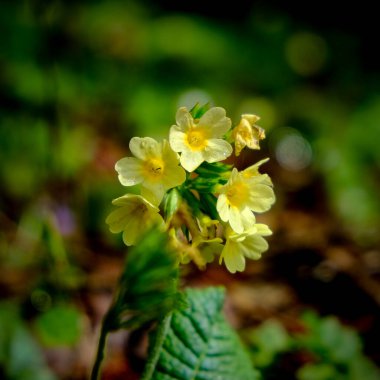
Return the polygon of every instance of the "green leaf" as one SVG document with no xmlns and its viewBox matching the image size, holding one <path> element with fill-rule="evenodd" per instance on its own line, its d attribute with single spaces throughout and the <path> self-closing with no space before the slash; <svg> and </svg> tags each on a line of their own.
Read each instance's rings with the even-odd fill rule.
<svg viewBox="0 0 380 380">
<path fill-rule="evenodd" d="M 360 339 L 357 333 L 351 329 L 341 325 L 338 320 L 334 317 L 318 318 L 318 316 L 311 312 L 309 312 L 304 315 L 303 319 L 310 331 L 307 336 L 299 338 L 299 342 L 307 347 L 312 351 L 318 353 L 326 359 L 328 359 L 338 364 L 343 363 L 348 363 L 362 351 L 362 345 Z"/>
<path fill-rule="evenodd" d="M 328 349 L 333 360 L 338 363 L 347 363 L 357 355 L 361 350 L 361 342 L 357 333 L 341 325 L 335 317 L 329 317 L 322 320 L 320 328 L 320 335 L 321 343 Z"/>
<path fill-rule="evenodd" d="M 115 302 L 111 309 L 109 316 L 110 330 L 116 329 L 122 327 L 137 327 L 147 322 L 162 319 L 164 315 L 181 305 L 181 297 L 178 297 L 177 285 L 178 275 L 178 268 L 175 255 L 168 247 L 166 235 L 154 228 L 147 233 L 144 237 L 128 254 L 119 284 L 119 292 Z M 111 321 L 113 316 L 117 320 Z"/>
<path fill-rule="evenodd" d="M 38 334 L 43 344 L 47 346 L 72 346 L 76 344 L 80 337 L 81 333 L 81 315 L 78 310 L 71 306 L 65 305 L 60 305 L 52 308 L 39 316 L 34 323 Z"/>
<path fill-rule="evenodd" d="M 297 379 L 300 380 L 343 380 L 347 378 L 338 372 L 333 365 L 329 364 L 307 364 L 300 369 L 297 373 Z"/>
<path fill-rule="evenodd" d="M 350 363 L 348 372 L 349 374 L 349 380 L 363 380 L 361 379 L 370 380 L 376 380 L 380 379 L 380 369 L 376 367 L 374 363 L 369 360 L 369 359 L 362 355 L 359 355 L 353 359 Z"/>
<path fill-rule="evenodd" d="M 117 296 L 103 320 L 96 357 L 91 376 L 92 380 L 98 379 L 100 371 L 100 366 L 104 356 L 107 333 L 123 328 L 137 328 L 148 322 L 160 320 L 167 314 L 177 308 L 184 307 L 185 303 L 182 296 L 177 292 L 178 268 L 175 255 L 168 247 L 167 236 L 154 227 L 144 235 L 137 245 L 132 248 L 127 257 L 119 283 Z"/>
<path fill-rule="evenodd" d="M 292 346 L 291 343 L 291 339 L 284 327 L 276 320 L 268 320 L 256 329 L 252 331 L 248 338 L 251 343 L 252 354 L 254 365 L 261 368 L 269 366 L 274 362 L 276 356 L 281 353 L 290 350 Z"/>
<path fill-rule="evenodd" d="M 152 341 L 147 366 L 141 380 L 212 380 L 216 379 L 223 380 L 254 380 L 259 378 L 258 374 L 252 367 L 251 362 L 238 337 L 228 324 L 222 313 L 222 309 L 224 298 L 224 290 L 220 288 L 209 288 L 204 290 L 187 289 L 185 293 L 189 304 L 187 308 L 176 311 L 164 319 L 158 328 L 155 336 Z"/>
</svg>

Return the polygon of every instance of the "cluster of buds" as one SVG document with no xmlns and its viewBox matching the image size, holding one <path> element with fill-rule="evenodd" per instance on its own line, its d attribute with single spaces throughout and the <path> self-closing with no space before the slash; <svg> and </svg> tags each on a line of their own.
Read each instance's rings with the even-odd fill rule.
<svg viewBox="0 0 380 380">
<path fill-rule="evenodd" d="M 121 184 L 125 186 L 140 185 L 140 194 L 127 194 L 114 200 L 113 204 L 119 207 L 108 216 L 106 221 L 113 233 L 123 232 L 123 241 L 127 246 L 137 244 L 147 230 L 155 225 L 167 231 L 170 243 L 178 254 L 178 263 L 185 264 L 192 261 L 201 269 L 218 257 L 220 264 L 224 263 L 231 273 L 244 270 L 246 259 L 258 259 L 269 246 L 264 237 L 272 233 L 266 224 L 256 223 L 255 213 L 267 212 L 275 200 L 272 182 L 268 175 L 259 173 L 259 167 L 269 159 L 264 159 L 242 171 L 222 162 L 233 153 L 232 143 L 235 147 L 235 155 L 238 156 L 243 148 L 259 149 L 259 141 L 265 137 L 264 130 L 255 124 L 259 118 L 254 115 L 243 115 L 238 125 L 231 132 L 231 122 L 223 108 L 196 105 L 190 112 L 184 107 L 179 108 L 176 115 L 176 124 L 171 127 L 168 140 L 159 142 L 149 137 L 135 137 L 130 140 L 129 148 L 134 157 L 125 157 L 118 161 L 115 166 Z"/>
</svg>

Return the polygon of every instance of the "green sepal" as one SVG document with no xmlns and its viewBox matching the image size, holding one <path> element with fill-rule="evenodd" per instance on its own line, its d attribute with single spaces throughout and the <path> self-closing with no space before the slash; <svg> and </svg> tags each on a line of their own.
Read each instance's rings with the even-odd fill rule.
<svg viewBox="0 0 380 380">
<path fill-rule="evenodd" d="M 229 173 L 232 169 L 232 165 L 230 165 L 220 162 L 213 163 L 203 162 L 195 171 L 197 174 L 205 176 L 213 176 L 220 175 L 224 173 Z"/>
<path fill-rule="evenodd" d="M 190 113 L 193 117 L 194 119 L 198 119 L 206 113 L 211 107 L 210 103 L 209 102 L 201 106 L 200 103 L 197 102 L 194 106 L 190 111 Z"/>
<path fill-rule="evenodd" d="M 211 193 L 211 194 L 216 192 L 216 186 L 224 184 L 225 183 L 218 178 L 208 178 L 198 177 L 194 179 L 193 179 L 191 183 L 189 185 L 190 188 L 197 191 L 198 192 L 207 193 Z"/>
<path fill-rule="evenodd" d="M 165 220 L 167 220 L 171 218 L 175 213 L 178 209 L 181 203 L 182 198 L 179 192 L 176 188 L 172 188 L 165 196 L 164 201 L 164 210 Z"/>
<path fill-rule="evenodd" d="M 200 207 L 200 202 L 198 198 L 188 189 L 184 189 L 182 193 L 183 198 L 184 198 L 192 211 L 192 212 L 194 216 L 198 216 L 201 214 Z"/>
<path fill-rule="evenodd" d="M 219 219 L 219 215 L 216 208 L 217 199 L 213 194 L 207 193 L 203 193 L 199 193 L 201 208 L 201 210 L 206 214 L 212 219 L 214 220 L 218 220 Z"/>
</svg>

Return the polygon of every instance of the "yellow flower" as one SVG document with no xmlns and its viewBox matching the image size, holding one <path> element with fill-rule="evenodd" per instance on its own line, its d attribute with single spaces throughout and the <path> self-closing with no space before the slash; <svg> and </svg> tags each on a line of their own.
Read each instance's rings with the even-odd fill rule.
<svg viewBox="0 0 380 380">
<path fill-rule="evenodd" d="M 255 217 L 252 211 L 259 212 L 267 211 L 275 201 L 273 189 L 265 183 L 265 178 L 261 175 L 255 176 L 247 179 L 243 174 L 238 172 L 236 168 L 234 168 L 228 181 L 225 185 L 220 188 L 217 203 L 217 210 L 222 220 L 229 223 L 232 228 L 235 232 L 240 233 L 251 228 L 255 221 Z"/>
<path fill-rule="evenodd" d="M 142 196 L 157 205 L 160 203 L 166 191 L 183 183 L 186 177 L 185 171 L 179 165 L 179 160 L 178 156 L 170 147 L 165 139 L 161 144 L 149 137 L 141 138 L 135 137 L 131 139 L 129 146 L 132 153 L 135 157 L 127 157 L 123 158 L 116 163 L 115 168 L 119 175 L 118 177 L 122 185 L 127 186 L 135 185 L 140 183 L 142 184 L 141 191 Z"/>
<path fill-rule="evenodd" d="M 246 178 L 250 178 L 254 177 L 261 176 L 261 183 L 268 185 L 273 187 L 273 184 L 270 178 L 267 174 L 260 174 L 259 171 L 259 167 L 263 164 L 269 161 L 269 158 L 264 158 L 266 159 L 261 160 L 255 164 L 245 169 L 242 173 L 243 177 Z"/>
<path fill-rule="evenodd" d="M 226 141 L 222 139 L 223 135 L 230 129 L 231 124 L 231 120 L 226 117 L 225 109 L 218 107 L 214 107 L 209 110 L 198 120 L 194 120 L 185 107 L 181 107 L 177 112 L 176 117 L 176 124 L 171 127 L 169 139 L 172 149 L 176 152 L 181 152 L 180 163 L 188 172 L 192 172 L 204 161 L 211 163 L 221 161 L 231 155 L 232 151 L 231 145 Z"/>
<path fill-rule="evenodd" d="M 196 238 L 192 243 L 192 247 L 198 249 L 199 254 L 204 263 L 205 264 L 200 266 L 204 268 L 206 263 L 210 263 L 214 260 L 214 256 L 221 253 L 223 246 L 222 242 L 223 242 L 221 238 L 213 238 L 209 239 L 205 238 Z"/>
<path fill-rule="evenodd" d="M 264 129 L 254 124 L 260 119 L 258 116 L 251 114 L 242 114 L 240 123 L 233 129 L 233 137 L 235 141 L 235 155 L 239 156 L 241 152 L 246 146 L 251 149 L 260 149 L 259 141 L 265 138 L 265 133 Z"/>
<path fill-rule="evenodd" d="M 111 232 L 116 233 L 123 232 L 123 241 L 128 246 L 133 245 L 151 226 L 155 224 L 163 228 L 164 227 L 164 223 L 163 219 L 159 213 L 159 209 L 140 195 L 128 194 L 111 201 L 113 204 L 120 207 L 112 212 L 107 218 L 106 222 L 109 226 Z"/>
<path fill-rule="evenodd" d="M 262 253 L 268 249 L 268 242 L 262 237 L 271 235 L 272 233 L 266 224 L 255 224 L 251 229 L 241 234 L 234 232 L 231 228 L 227 227 L 226 232 L 226 244 L 221 254 L 219 263 L 222 264 L 223 260 L 229 272 L 234 273 L 238 271 L 242 272 L 245 268 L 245 264 L 246 258 L 256 260 L 260 258 Z"/>
<path fill-rule="evenodd" d="M 201 269 L 205 269 L 207 263 L 211 263 L 214 259 L 215 256 L 220 254 L 223 248 L 222 239 L 218 238 L 207 240 L 199 240 L 194 242 L 190 245 L 184 246 L 179 251 L 181 255 L 181 264 L 188 264 L 192 260 Z"/>
<path fill-rule="evenodd" d="M 213 262 L 215 255 L 219 255 L 224 247 L 221 243 L 224 241 L 220 238 L 203 238 L 199 235 L 189 243 L 183 235 L 181 231 L 177 237 L 178 231 L 176 232 L 174 228 L 169 230 L 169 234 L 171 245 L 178 254 L 180 264 L 187 264 L 192 261 L 201 269 L 205 268 L 207 263 Z"/>
</svg>

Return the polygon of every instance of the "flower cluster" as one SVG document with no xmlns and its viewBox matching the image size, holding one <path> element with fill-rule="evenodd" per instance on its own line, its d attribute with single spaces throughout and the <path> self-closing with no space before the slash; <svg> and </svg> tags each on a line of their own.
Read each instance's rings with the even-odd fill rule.
<svg viewBox="0 0 380 380">
<path fill-rule="evenodd" d="M 134 157 L 125 157 L 118 161 L 115 166 L 120 183 L 125 186 L 140 185 L 140 195 L 127 194 L 112 201 L 118 208 L 109 215 L 106 221 L 113 233 L 123 232 L 123 240 L 126 245 L 135 245 L 151 225 L 156 225 L 168 231 L 170 243 L 178 254 L 178 262 L 184 264 L 192 261 L 202 269 L 219 255 L 219 262 L 224 264 L 231 273 L 244 270 L 246 258 L 258 259 L 269 246 L 264 237 L 272 234 L 267 225 L 256 223 L 255 213 L 267 212 L 275 200 L 272 182 L 268 175 L 259 173 L 259 167 L 269 159 L 264 159 L 242 171 L 222 162 L 232 154 L 234 144 L 236 157 L 246 147 L 253 149 L 260 149 L 258 142 L 266 136 L 264 130 L 254 124 L 259 118 L 254 115 L 243 115 L 238 125 L 231 130 L 231 122 L 223 108 L 196 105 L 190 112 L 184 107 L 179 108 L 176 115 L 176 124 L 171 127 L 168 140 L 159 142 L 149 137 L 135 137 L 130 140 L 129 148 Z"/>
</svg>

